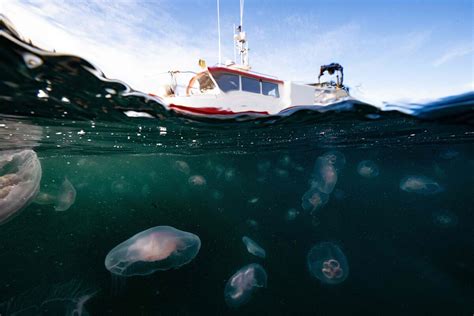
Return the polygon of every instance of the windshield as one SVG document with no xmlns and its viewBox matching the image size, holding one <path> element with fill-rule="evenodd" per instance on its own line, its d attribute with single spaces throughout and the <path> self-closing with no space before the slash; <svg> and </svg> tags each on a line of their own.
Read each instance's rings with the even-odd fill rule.
<svg viewBox="0 0 474 316">
<path fill-rule="evenodd" d="M 239 76 L 237 75 L 226 73 L 216 73 L 212 75 L 214 75 L 214 79 L 215 79 L 220 89 L 224 92 L 226 92 L 234 90 L 240 90 Z"/>
</svg>

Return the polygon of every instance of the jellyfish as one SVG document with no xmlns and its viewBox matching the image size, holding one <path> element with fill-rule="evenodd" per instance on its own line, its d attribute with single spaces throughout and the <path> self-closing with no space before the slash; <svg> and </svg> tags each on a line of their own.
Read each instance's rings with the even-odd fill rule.
<svg viewBox="0 0 474 316">
<path fill-rule="evenodd" d="M 337 151 L 329 151 L 318 157 L 318 159 L 320 159 L 332 165 L 336 170 L 336 171 L 340 171 L 344 166 L 346 162 L 345 156 L 341 153 Z"/>
<path fill-rule="evenodd" d="M 246 247 L 248 252 L 256 256 L 261 258 L 265 258 L 266 256 L 266 251 L 254 241 L 250 238 L 246 236 L 245 235 L 242 239 L 242 240 Z"/>
<path fill-rule="evenodd" d="M 74 187 L 70 181 L 66 178 L 65 178 L 60 188 L 59 193 L 57 197 L 56 202 L 54 207 L 56 211 L 66 211 L 73 204 L 74 204 L 76 196 L 76 191 Z"/>
<path fill-rule="evenodd" d="M 206 179 L 203 176 L 199 175 L 194 175 L 190 177 L 189 176 L 188 183 L 191 185 L 196 187 L 205 186 L 207 182 L 206 183 Z"/>
<path fill-rule="evenodd" d="M 325 158 L 319 157 L 316 162 L 312 180 L 311 181 L 311 187 L 316 188 L 322 193 L 329 194 L 333 191 L 338 179 L 337 171 L 333 164 L 329 163 Z"/>
<path fill-rule="evenodd" d="M 443 228 L 448 228 L 455 227 L 458 223 L 458 219 L 457 215 L 447 210 L 438 210 L 440 211 L 436 211 L 432 214 L 433 218 L 433 221 L 436 226 Z"/>
<path fill-rule="evenodd" d="M 372 161 L 368 160 L 364 160 L 359 163 L 357 167 L 357 171 L 360 176 L 367 178 L 373 178 L 379 175 L 379 170 L 376 164 Z"/>
<path fill-rule="evenodd" d="M 174 168 L 180 172 L 187 175 L 190 173 L 190 169 L 189 164 L 184 161 L 178 160 L 174 162 Z"/>
<path fill-rule="evenodd" d="M 309 252 L 307 258 L 307 263 L 310 274 L 324 283 L 331 284 L 338 284 L 344 281 L 347 277 L 349 272 L 349 268 L 347 260 L 343 252 L 336 244 L 329 242 L 322 242 L 312 247 Z"/>
<path fill-rule="evenodd" d="M 290 156 L 286 155 L 285 155 L 278 160 L 278 164 L 283 167 L 289 167 L 292 163 Z"/>
<path fill-rule="evenodd" d="M 213 190 L 211 194 L 213 198 L 213 199 L 217 200 L 221 200 L 223 197 L 223 193 L 217 190 Z"/>
<path fill-rule="evenodd" d="M 113 193 L 122 194 L 123 194 L 130 191 L 131 190 L 131 186 L 130 183 L 125 180 L 124 177 L 120 177 L 122 178 L 111 183 L 111 190 Z"/>
<path fill-rule="evenodd" d="M 4 151 L 0 152 L 0 224 L 4 223 L 12 218 L 20 210 L 29 204 L 35 197 L 39 190 L 42 173 L 41 164 L 36 154 L 33 150 L 27 149 L 26 150 L 10 151 Z"/>
<path fill-rule="evenodd" d="M 401 180 L 400 185 L 400 189 L 407 192 L 428 195 L 435 194 L 440 192 L 444 189 L 435 181 L 427 177 L 423 176 L 407 176 Z"/>
<path fill-rule="evenodd" d="M 259 200 L 259 198 L 257 197 L 255 197 L 250 199 L 249 198 L 248 203 L 253 204 L 257 203 Z"/>
<path fill-rule="evenodd" d="M 54 315 L 77 316 L 88 316 L 89 314 L 85 307 L 86 303 L 97 293 L 96 289 L 91 288 L 84 286 L 82 282 L 75 280 L 67 282 L 67 283 L 36 287 L 8 300 L 8 301 L 0 305 L 0 315 Z"/>
<path fill-rule="evenodd" d="M 58 191 L 53 193 L 43 192 L 39 192 L 35 198 L 33 202 L 37 204 L 44 205 L 54 205 L 54 209 L 57 211 L 64 211 L 69 210 L 70 206 L 74 204 L 76 196 L 76 191 L 74 187 L 70 181 L 66 177 L 57 190 Z"/>
<path fill-rule="evenodd" d="M 299 213 L 296 209 L 292 208 L 288 210 L 286 214 L 286 219 L 289 221 L 293 221 L 299 214 Z"/>
<path fill-rule="evenodd" d="M 112 274 L 126 277 L 136 275 L 148 275 L 160 270 L 176 269 L 192 261 L 198 253 L 201 245 L 201 242 L 198 236 L 169 226 L 157 226 L 139 233 L 135 235 L 113 248 L 107 255 L 105 259 L 105 266 Z"/>
<path fill-rule="evenodd" d="M 325 193 L 319 191 L 319 190 L 315 188 L 311 188 L 303 195 L 302 200 L 302 208 L 306 211 L 312 213 L 314 212 L 323 206 L 327 203 L 329 199 L 329 195 Z"/>
<path fill-rule="evenodd" d="M 224 176 L 225 180 L 229 182 L 233 180 L 235 177 L 236 173 L 236 169 L 232 168 L 230 168 L 225 171 Z"/>
<path fill-rule="evenodd" d="M 282 178 L 285 178 L 289 176 L 289 172 L 287 170 L 279 168 L 277 168 L 274 170 L 276 175 Z"/>
<path fill-rule="evenodd" d="M 254 292 L 258 289 L 267 286 L 267 274 L 263 267 L 258 264 L 252 263 L 241 268 L 234 274 L 231 277 L 227 282 L 224 291 L 225 303 L 230 307 L 236 308 L 248 302 L 251 298 Z"/>
</svg>

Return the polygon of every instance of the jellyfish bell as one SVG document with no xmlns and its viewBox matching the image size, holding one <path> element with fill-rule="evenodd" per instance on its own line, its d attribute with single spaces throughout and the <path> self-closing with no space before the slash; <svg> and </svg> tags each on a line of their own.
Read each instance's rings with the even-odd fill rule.
<svg viewBox="0 0 474 316">
<path fill-rule="evenodd" d="M 189 174 L 191 170 L 189 165 L 187 162 L 180 160 L 178 160 L 174 162 L 174 168 L 180 172 L 187 175 Z"/>
<path fill-rule="evenodd" d="M 400 181 L 400 189 L 407 192 L 420 194 L 427 195 L 435 194 L 443 191 L 442 187 L 435 181 L 427 177 L 423 176 L 407 176 Z"/>
<path fill-rule="evenodd" d="M 328 151 L 318 157 L 318 160 L 320 160 L 332 165 L 337 170 L 335 171 L 340 171 L 344 166 L 346 162 L 345 156 L 340 152 L 336 151 Z"/>
<path fill-rule="evenodd" d="M 226 304 L 230 307 L 236 308 L 247 303 L 252 297 L 255 291 L 263 287 L 267 287 L 267 274 L 263 267 L 258 264 L 253 263 L 243 267 L 233 274 L 226 284 L 224 291 L 224 296 Z"/>
<path fill-rule="evenodd" d="M 457 215 L 447 210 L 439 210 L 434 212 L 433 212 L 432 216 L 433 220 L 433 223 L 437 226 L 441 228 L 451 228 L 457 226 L 457 225 L 459 221 Z"/>
<path fill-rule="evenodd" d="M 233 181 L 236 175 L 236 169 L 232 168 L 228 168 L 230 169 L 225 170 L 224 175 L 224 179 L 229 182 Z"/>
<path fill-rule="evenodd" d="M 253 219 L 247 219 L 246 222 L 247 226 L 255 230 L 258 230 L 259 225 L 257 221 Z"/>
<path fill-rule="evenodd" d="M 57 188 L 55 192 L 46 192 L 42 191 L 37 194 L 33 202 L 40 205 L 54 205 L 54 209 L 59 212 L 68 210 L 74 203 L 76 198 L 76 191 L 74 187 L 70 181 L 65 177 L 61 185 Z"/>
<path fill-rule="evenodd" d="M 297 217 L 299 213 L 296 209 L 292 208 L 288 210 L 286 214 L 286 220 L 291 221 L 292 221 Z"/>
<path fill-rule="evenodd" d="M 311 275 L 312 276 L 327 284 L 338 284 L 343 282 L 348 276 L 349 272 L 349 268 L 347 260 L 343 252 L 336 244 L 329 242 L 321 242 L 321 243 L 314 245 L 310 250 L 307 257 L 307 263 L 308 269 Z"/>
<path fill-rule="evenodd" d="M 314 213 L 315 211 L 319 209 L 327 203 L 329 199 L 329 195 L 320 191 L 316 188 L 311 188 L 303 195 L 302 200 L 302 208 L 306 211 L 310 213 Z"/>
<path fill-rule="evenodd" d="M 69 209 L 74 203 L 76 198 L 76 191 L 74 187 L 70 181 L 66 178 L 65 178 L 60 187 L 59 190 L 55 203 L 54 207 L 56 211 L 65 211 Z"/>
<path fill-rule="evenodd" d="M 245 235 L 242 239 L 242 240 L 246 247 L 248 252 L 256 256 L 261 258 L 265 258 L 266 256 L 266 251 L 254 241 L 250 238 L 246 236 Z"/>
<path fill-rule="evenodd" d="M 199 175 L 194 175 L 190 177 L 189 176 L 188 183 L 192 186 L 197 187 L 201 187 L 206 185 L 207 181 L 206 180 L 203 176 Z"/>
<path fill-rule="evenodd" d="M 377 165 L 372 161 L 368 160 L 364 160 L 359 163 L 357 167 L 357 171 L 360 176 L 367 178 L 373 178 L 379 175 L 379 170 Z"/>
<path fill-rule="evenodd" d="M 0 224 L 4 223 L 12 218 L 20 210 L 29 204 L 35 197 L 39 190 L 42 173 L 41 165 L 35 151 L 28 149 L 23 150 L 3 151 L 0 152 Z"/>
<path fill-rule="evenodd" d="M 131 184 L 128 182 L 122 177 L 122 178 L 112 182 L 111 186 L 111 190 L 113 193 L 122 194 L 126 193 L 130 191 L 131 191 Z"/>
<path fill-rule="evenodd" d="M 199 251 L 201 242 L 198 236 L 169 226 L 157 226 L 139 233 L 135 235 L 113 248 L 107 255 L 105 259 L 105 266 L 112 274 L 120 276 L 147 275 L 159 270 L 163 271 L 171 269 L 176 269 L 192 261 Z"/>
<path fill-rule="evenodd" d="M 315 167 L 313 174 L 313 177 L 311 181 L 311 187 L 316 188 L 320 191 L 326 194 L 330 194 L 334 189 L 337 182 L 338 178 L 337 172 L 335 167 L 324 159 L 318 158 Z"/>
</svg>

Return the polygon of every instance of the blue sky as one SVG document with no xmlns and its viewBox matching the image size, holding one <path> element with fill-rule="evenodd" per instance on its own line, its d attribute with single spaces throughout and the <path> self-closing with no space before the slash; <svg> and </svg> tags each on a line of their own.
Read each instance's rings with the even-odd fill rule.
<svg viewBox="0 0 474 316">
<path fill-rule="evenodd" d="M 244 28 L 247 32 L 250 49 L 250 60 L 253 70 L 278 76 L 284 79 L 300 81 L 315 81 L 321 63 L 340 62 L 345 68 L 345 79 L 355 96 L 372 102 L 391 101 L 420 101 L 474 90 L 474 24 L 473 0 L 380 0 L 376 1 L 332 0 L 295 1 L 245 0 Z M 22 1 L 5 0 L 0 3 L 0 9 L 17 27 L 20 32 L 39 46 L 84 57 L 102 69 L 108 77 L 120 79 L 145 92 L 156 90 L 161 73 L 170 69 L 185 69 L 198 70 L 197 59 L 203 58 L 211 65 L 217 62 L 216 0 L 95 1 Z M 223 60 L 233 59 L 232 26 L 239 23 L 239 0 L 220 0 Z"/>
</svg>

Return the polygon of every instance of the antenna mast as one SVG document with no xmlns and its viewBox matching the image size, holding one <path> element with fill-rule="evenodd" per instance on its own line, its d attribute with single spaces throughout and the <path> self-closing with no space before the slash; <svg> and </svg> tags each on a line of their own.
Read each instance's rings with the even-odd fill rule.
<svg viewBox="0 0 474 316">
<path fill-rule="evenodd" d="M 240 25 L 239 25 L 236 30 L 238 32 L 234 35 L 234 39 L 241 58 L 241 65 L 249 69 L 250 69 L 249 61 L 249 57 L 248 50 L 249 52 L 248 44 L 246 38 L 246 34 L 243 30 L 243 16 L 244 4 L 244 0 L 240 0 Z"/>
<path fill-rule="evenodd" d="M 220 23 L 220 2 L 221 1 L 217 0 L 217 16 L 218 34 L 218 63 L 221 64 L 221 40 Z"/>
</svg>

